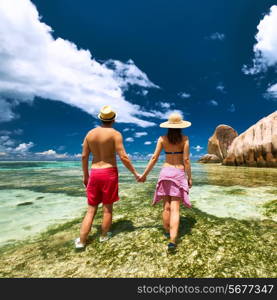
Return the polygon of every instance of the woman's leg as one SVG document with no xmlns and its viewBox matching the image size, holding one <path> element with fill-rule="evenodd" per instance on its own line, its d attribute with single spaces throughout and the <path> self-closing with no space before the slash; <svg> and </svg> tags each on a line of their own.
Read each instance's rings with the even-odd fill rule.
<svg viewBox="0 0 277 300">
<path fill-rule="evenodd" d="M 171 197 L 170 206 L 170 241 L 175 244 L 176 242 L 177 237 L 178 233 L 180 218 L 180 202 L 181 198 L 175 197 Z"/>
<path fill-rule="evenodd" d="M 86 243 L 87 237 L 91 229 L 92 224 L 96 213 L 97 211 L 98 206 L 93 206 L 89 205 L 85 216 L 82 223 L 80 233 L 80 241 L 84 246 Z"/>
<path fill-rule="evenodd" d="M 163 199 L 163 210 L 162 214 L 163 222 L 163 226 L 166 232 L 169 233 L 170 225 L 170 196 L 164 196 Z"/>
</svg>

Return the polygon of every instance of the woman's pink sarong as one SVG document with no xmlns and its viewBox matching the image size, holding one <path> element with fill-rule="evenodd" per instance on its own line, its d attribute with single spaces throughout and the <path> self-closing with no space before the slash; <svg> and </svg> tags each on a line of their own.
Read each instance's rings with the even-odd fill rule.
<svg viewBox="0 0 277 300">
<path fill-rule="evenodd" d="M 177 197 L 181 198 L 183 203 L 186 207 L 191 208 L 191 204 L 189 200 L 189 189 L 187 177 L 185 171 L 179 168 L 171 167 L 163 167 L 161 170 L 158 181 L 157 183 L 153 201 L 153 205 L 160 201 L 162 196 L 170 196 Z"/>
</svg>

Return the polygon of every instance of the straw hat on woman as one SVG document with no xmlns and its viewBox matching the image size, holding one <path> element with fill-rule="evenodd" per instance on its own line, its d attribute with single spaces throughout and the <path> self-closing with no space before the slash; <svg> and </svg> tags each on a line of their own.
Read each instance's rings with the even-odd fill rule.
<svg viewBox="0 0 277 300">
<path fill-rule="evenodd" d="M 163 128 L 168 128 L 167 134 L 159 137 L 155 151 L 139 181 L 144 182 L 147 176 L 154 166 L 157 161 L 162 150 L 164 150 L 166 155 L 158 180 L 153 201 L 153 205 L 163 199 L 163 212 L 162 214 L 163 224 L 165 231 L 164 235 L 170 240 L 167 246 L 169 251 L 174 251 L 176 248 L 176 242 L 178 233 L 180 218 L 180 203 L 183 203 L 187 207 L 191 208 L 191 204 L 189 200 L 189 190 L 192 186 L 192 182 L 190 160 L 189 141 L 188 137 L 182 134 L 182 129 L 191 126 L 191 123 L 182 119 L 181 115 L 177 113 L 172 113 L 166 122 L 159 125 Z"/>
</svg>

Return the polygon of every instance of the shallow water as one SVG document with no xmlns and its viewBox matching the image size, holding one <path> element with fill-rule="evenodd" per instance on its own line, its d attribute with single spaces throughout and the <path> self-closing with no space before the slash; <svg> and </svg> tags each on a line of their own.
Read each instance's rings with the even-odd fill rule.
<svg viewBox="0 0 277 300">
<path fill-rule="evenodd" d="M 8 244 L 45 230 L 50 225 L 57 224 L 81 215 L 86 206 L 85 192 L 82 183 L 82 174 L 80 162 L 0 162 L 0 245 Z M 250 220 L 262 220 L 268 217 L 277 222 L 276 216 L 265 216 L 262 205 L 277 198 L 277 169 L 230 167 L 218 165 L 205 165 L 192 163 L 193 187 L 190 192 L 190 199 L 193 206 L 208 214 L 223 218 L 230 218 Z M 119 164 L 120 179 L 120 197 L 127 197 L 132 193 L 139 193 L 144 190 L 145 186 L 135 182 L 133 177 L 123 166 Z M 161 165 L 159 163 L 148 177 L 148 183 L 155 184 Z M 138 171 L 142 172 L 147 162 L 136 162 L 135 165 Z M 150 205 L 153 193 L 146 200 Z M 131 204 L 126 201 L 126 209 Z"/>
</svg>

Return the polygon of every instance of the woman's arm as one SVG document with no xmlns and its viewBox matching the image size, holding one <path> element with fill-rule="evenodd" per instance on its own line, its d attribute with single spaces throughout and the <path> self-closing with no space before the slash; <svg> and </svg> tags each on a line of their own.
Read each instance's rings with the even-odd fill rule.
<svg viewBox="0 0 277 300">
<path fill-rule="evenodd" d="M 163 148 L 162 142 L 162 138 L 160 136 L 157 142 L 156 148 L 154 153 L 149 161 L 149 162 L 142 176 L 141 176 L 139 181 L 143 182 L 145 181 L 147 176 L 150 172 L 156 163 Z"/>
<path fill-rule="evenodd" d="M 192 187 L 192 183 L 191 170 L 190 158 L 189 143 L 189 139 L 187 138 L 184 144 L 183 159 L 185 170 L 186 174 L 187 172 L 188 180 L 188 184 L 190 188 Z"/>
</svg>

